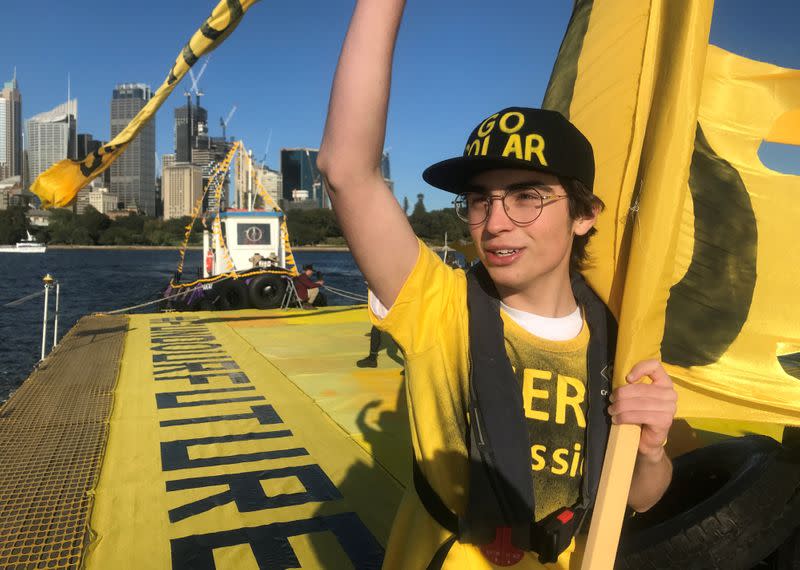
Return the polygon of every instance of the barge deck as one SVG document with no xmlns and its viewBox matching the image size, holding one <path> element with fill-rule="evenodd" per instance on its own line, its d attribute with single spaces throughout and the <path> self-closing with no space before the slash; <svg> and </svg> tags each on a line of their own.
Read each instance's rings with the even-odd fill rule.
<svg viewBox="0 0 800 570">
<path fill-rule="evenodd" d="M 139 568 L 378 567 L 407 476 L 408 431 L 402 383 L 402 360 L 391 346 L 376 369 L 358 369 L 354 363 L 367 352 L 369 325 L 365 307 L 328 307 L 317 311 L 287 310 L 144 314 L 125 317 L 93 316 L 81 320 L 0 411 L 0 449 L 6 466 L 0 476 L 0 567 Z"/>
</svg>

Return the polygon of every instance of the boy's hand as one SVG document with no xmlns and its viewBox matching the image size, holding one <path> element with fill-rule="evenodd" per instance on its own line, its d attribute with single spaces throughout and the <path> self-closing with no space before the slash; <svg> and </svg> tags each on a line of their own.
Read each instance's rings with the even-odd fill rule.
<svg viewBox="0 0 800 570">
<path fill-rule="evenodd" d="M 614 424 L 632 424 L 642 426 L 638 452 L 645 458 L 659 461 L 664 453 L 663 448 L 676 412 L 677 394 L 670 378 L 659 361 L 654 359 L 638 362 L 626 377 L 627 385 L 619 387 L 613 391 L 610 398 L 611 404 L 608 410 Z M 639 381 L 646 377 L 651 378 L 652 384 Z"/>
</svg>

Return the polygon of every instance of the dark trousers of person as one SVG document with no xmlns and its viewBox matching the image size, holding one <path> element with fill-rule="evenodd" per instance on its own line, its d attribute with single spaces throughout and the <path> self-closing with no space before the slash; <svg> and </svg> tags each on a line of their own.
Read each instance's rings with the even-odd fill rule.
<svg viewBox="0 0 800 570">
<path fill-rule="evenodd" d="M 377 355 L 380 347 L 381 339 L 381 331 L 377 327 L 373 325 L 370 332 L 370 346 L 369 350 L 371 355 Z"/>
</svg>

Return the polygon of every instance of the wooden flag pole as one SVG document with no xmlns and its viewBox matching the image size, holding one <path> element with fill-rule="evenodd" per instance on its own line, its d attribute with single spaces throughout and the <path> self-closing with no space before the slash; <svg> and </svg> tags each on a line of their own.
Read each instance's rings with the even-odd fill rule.
<svg viewBox="0 0 800 570">
<path fill-rule="evenodd" d="M 639 442 L 640 428 L 634 425 L 613 425 L 611 429 L 594 512 L 581 569 L 586 570 L 613 570 L 619 539 Z"/>
</svg>

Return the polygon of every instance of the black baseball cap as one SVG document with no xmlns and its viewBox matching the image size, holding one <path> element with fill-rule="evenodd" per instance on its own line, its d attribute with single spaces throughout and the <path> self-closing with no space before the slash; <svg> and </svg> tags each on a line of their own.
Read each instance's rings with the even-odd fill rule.
<svg viewBox="0 0 800 570">
<path fill-rule="evenodd" d="M 314 268 L 313 265 L 309 264 L 303 266 L 303 270 L 312 270 L 313 272 Z"/>
<path fill-rule="evenodd" d="M 514 168 L 546 172 L 579 180 L 591 191 L 593 187 L 595 168 L 592 146 L 585 136 L 558 111 L 521 107 L 509 107 L 488 116 L 476 126 L 469 136 L 463 155 L 433 164 L 423 172 L 423 179 L 432 186 L 458 194 L 475 175 L 488 170 Z"/>
</svg>

